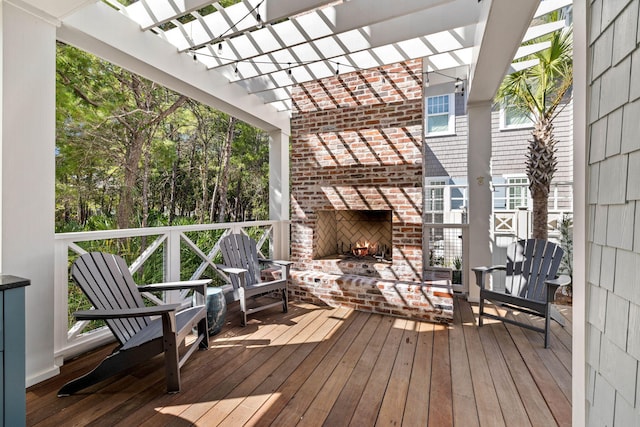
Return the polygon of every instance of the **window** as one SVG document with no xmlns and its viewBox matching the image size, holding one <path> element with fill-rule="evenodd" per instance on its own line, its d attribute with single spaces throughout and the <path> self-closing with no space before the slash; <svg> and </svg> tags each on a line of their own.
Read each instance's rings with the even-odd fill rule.
<svg viewBox="0 0 640 427">
<path fill-rule="evenodd" d="M 511 106 L 509 106 L 500 108 L 500 129 L 507 129 L 528 128 L 533 127 L 533 121 L 530 112 L 523 109 Z"/>
<path fill-rule="evenodd" d="M 447 183 L 443 180 L 434 180 L 428 182 L 428 187 L 426 190 L 426 211 L 436 211 L 440 212 L 444 210 L 444 187 Z"/>
<path fill-rule="evenodd" d="M 426 116 L 425 131 L 427 136 L 431 136 L 453 134 L 455 133 L 455 114 L 454 93 L 435 96 L 426 97 Z"/>
<path fill-rule="evenodd" d="M 528 177 L 513 177 L 508 179 L 508 209 L 513 210 L 517 209 L 522 206 L 527 207 L 528 205 Z"/>
</svg>

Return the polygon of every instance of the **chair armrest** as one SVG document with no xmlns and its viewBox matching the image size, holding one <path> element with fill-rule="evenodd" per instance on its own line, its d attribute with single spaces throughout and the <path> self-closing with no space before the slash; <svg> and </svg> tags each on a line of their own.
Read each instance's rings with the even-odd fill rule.
<svg viewBox="0 0 640 427">
<path fill-rule="evenodd" d="M 506 266 L 502 265 L 496 265 L 492 266 L 487 266 L 471 268 L 473 272 L 474 270 L 476 277 L 476 283 L 481 289 L 485 289 L 485 278 L 487 275 L 496 271 L 502 271 L 506 270 Z"/>
<path fill-rule="evenodd" d="M 491 273 L 495 271 L 502 271 L 506 270 L 506 266 L 504 265 L 495 265 L 493 266 L 488 266 L 476 267 L 472 268 L 472 271 L 477 272 L 482 272 Z"/>
<path fill-rule="evenodd" d="M 103 320 L 117 318 L 123 318 L 142 317 L 160 315 L 167 313 L 174 312 L 182 305 L 180 304 L 167 304 L 165 305 L 126 309 L 105 310 L 101 309 L 77 311 L 72 314 L 77 320 Z"/>
<path fill-rule="evenodd" d="M 259 258 L 258 261 L 262 263 L 268 263 L 275 264 L 283 266 L 288 266 L 295 263 L 292 261 L 280 260 L 276 260 Z"/>
<path fill-rule="evenodd" d="M 238 275 L 242 273 L 246 273 L 248 271 L 247 269 L 237 268 L 228 267 L 224 265 L 216 264 L 216 267 L 220 270 L 228 274 L 231 274 Z"/>
<path fill-rule="evenodd" d="M 558 287 L 563 286 L 570 284 L 571 280 L 570 276 L 566 275 L 561 275 L 553 279 L 549 279 L 545 280 L 545 284 L 554 286 Z"/>
<path fill-rule="evenodd" d="M 207 285 L 211 283 L 213 279 L 200 279 L 196 280 L 182 281 L 173 282 L 169 282 L 150 284 L 138 286 L 138 289 L 146 291 L 153 290 L 175 290 L 195 288 L 199 287 L 203 285 Z"/>
<path fill-rule="evenodd" d="M 568 285 L 571 281 L 571 277 L 566 275 L 562 275 L 553 279 L 549 279 L 545 280 L 545 284 L 547 287 L 547 302 L 553 303 L 555 300 L 555 294 L 558 288 L 564 286 Z"/>
<path fill-rule="evenodd" d="M 204 295 L 206 291 L 206 286 L 212 282 L 212 279 L 199 279 L 197 280 L 182 281 L 174 282 L 170 282 L 151 284 L 146 285 L 138 286 L 138 290 L 142 292 L 155 291 L 180 290 L 185 289 L 193 289 L 199 292 Z"/>
</svg>

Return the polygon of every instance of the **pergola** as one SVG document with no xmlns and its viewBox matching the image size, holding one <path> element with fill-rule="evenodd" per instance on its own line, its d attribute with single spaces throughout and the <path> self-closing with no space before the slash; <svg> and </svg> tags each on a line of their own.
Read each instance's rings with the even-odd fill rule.
<svg viewBox="0 0 640 427">
<path fill-rule="evenodd" d="M 469 129 L 468 160 L 470 229 L 470 265 L 487 265 L 490 261 L 489 219 L 491 212 L 490 173 L 492 100 L 506 72 L 531 63 L 514 61 L 546 46 L 537 44 L 520 47 L 522 43 L 564 26 L 563 21 L 529 28 L 533 18 L 571 4 L 571 0 L 397 0 L 389 3 L 376 0 L 246 0 L 226 8 L 211 0 L 141 0 L 126 6 L 115 0 L 0 0 L 0 23 L 2 58 L 0 99 L 1 161 L 0 265 L 3 272 L 30 278 L 32 284 L 27 290 L 27 386 L 57 374 L 50 323 L 54 316 L 53 274 L 55 257 L 54 236 L 55 98 L 56 40 L 68 43 L 270 132 L 270 219 L 289 219 L 288 147 L 290 130 L 291 92 L 293 85 L 359 69 L 367 69 L 423 57 L 432 81 L 454 76 L 467 80 L 467 106 Z M 472 286 L 471 298 L 477 298 L 477 290 Z"/>
</svg>

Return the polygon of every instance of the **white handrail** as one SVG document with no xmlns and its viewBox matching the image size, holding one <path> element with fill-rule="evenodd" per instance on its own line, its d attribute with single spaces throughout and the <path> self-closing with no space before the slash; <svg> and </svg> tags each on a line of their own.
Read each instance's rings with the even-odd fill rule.
<svg viewBox="0 0 640 427">
<path fill-rule="evenodd" d="M 57 364 L 61 365 L 63 360 L 114 340 L 113 336 L 106 327 L 87 332 L 82 332 L 88 322 L 77 322 L 69 325 L 68 317 L 69 307 L 68 303 L 69 269 L 70 253 L 82 254 L 86 251 L 78 243 L 122 238 L 157 236 L 142 249 L 137 259 L 131 263 L 130 270 L 135 273 L 159 249 L 163 248 L 163 281 L 180 281 L 181 273 L 181 249 L 187 248 L 201 259 L 200 265 L 192 272 L 188 272 L 192 279 L 200 278 L 208 266 L 224 280 L 228 282 L 228 278 L 217 270 L 213 261 L 219 251 L 219 245 L 204 250 L 188 237 L 187 233 L 207 232 L 214 230 L 223 230 L 227 233 L 245 233 L 248 228 L 261 229 L 261 234 L 257 239 L 261 244 L 268 240 L 271 248 L 275 247 L 279 248 L 280 242 L 276 241 L 282 234 L 283 227 L 287 227 L 290 221 L 252 221 L 236 223 L 224 223 L 148 228 L 105 230 L 86 232 L 56 233 L 55 238 L 56 251 L 54 285 L 54 350 Z M 165 302 L 180 302 L 187 303 L 187 295 L 178 291 L 172 291 L 165 294 L 163 298 Z M 149 296 L 157 302 L 157 297 Z"/>
</svg>

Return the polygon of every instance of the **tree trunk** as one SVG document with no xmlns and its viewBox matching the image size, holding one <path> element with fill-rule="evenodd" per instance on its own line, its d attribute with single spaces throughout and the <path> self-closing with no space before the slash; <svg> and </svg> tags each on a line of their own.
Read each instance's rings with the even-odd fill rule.
<svg viewBox="0 0 640 427">
<path fill-rule="evenodd" d="M 178 143 L 176 158 L 173 163 L 171 176 L 170 187 L 169 210 L 169 225 L 172 225 L 175 218 L 176 200 L 176 187 L 177 179 L 178 165 L 180 158 L 180 146 Z"/>
<path fill-rule="evenodd" d="M 533 137 L 529 144 L 526 165 L 527 174 L 529 181 L 529 186 L 533 201 L 533 229 L 532 238 L 548 239 L 548 196 L 550 189 L 550 185 L 556 170 L 557 162 L 555 155 L 555 140 L 553 136 L 553 126 L 551 120 L 543 117 L 536 122 L 532 135 Z"/>
<path fill-rule="evenodd" d="M 124 162 L 124 181 L 121 190 L 120 201 L 117 211 L 117 218 L 118 228 L 128 228 L 131 226 L 134 198 L 134 190 L 136 183 L 139 169 L 139 165 L 145 144 L 150 143 L 150 138 L 154 133 L 154 129 L 165 119 L 189 99 L 183 95 L 178 98 L 172 105 L 161 111 L 151 119 L 132 124 L 127 122 L 123 117 L 117 117 L 117 120 L 125 126 L 128 130 L 130 137 L 126 150 Z M 141 85 L 140 81 L 136 76 L 132 75 L 131 88 L 136 97 L 136 104 L 148 111 L 151 106 L 145 104 L 145 99 L 141 98 L 147 95 L 140 87 Z"/>
<path fill-rule="evenodd" d="M 142 197 L 142 210 L 141 227 L 144 228 L 148 226 L 149 208 L 149 174 L 150 152 L 151 151 L 149 147 L 147 147 L 144 154 L 143 167 Z"/>
<path fill-rule="evenodd" d="M 226 137 L 225 144 L 223 150 L 224 156 L 223 154 L 221 169 L 221 175 L 219 191 L 219 207 L 218 222 L 224 222 L 225 218 L 227 202 L 227 198 L 229 178 L 230 161 L 232 144 L 235 130 L 235 124 L 236 120 L 234 117 L 230 117 Z"/>
<path fill-rule="evenodd" d="M 548 239 L 548 193 L 544 195 L 541 191 L 537 191 L 532 193 L 533 205 L 533 224 L 532 237 L 538 239 Z"/>
<path fill-rule="evenodd" d="M 200 165 L 201 183 L 201 205 L 199 211 L 199 223 L 204 224 L 207 216 L 208 210 L 208 160 L 207 145 L 203 143 L 203 159 Z"/>
<path fill-rule="evenodd" d="M 139 162 L 141 158 L 145 137 L 141 134 L 134 134 L 127 148 L 124 169 L 124 177 L 123 184 L 120 195 L 120 200 L 117 211 L 117 220 L 118 228 L 122 229 L 126 228 L 130 229 L 134 202 L 134 190 L 136 183 L 139 167 Z"/>
<path fill-rule="evenodd" d="M 218 189 L 219 183 L 219 176 L 218 176 L 214 185 L 214 188 L 211 196 L 209 212 L 209 220 L 210 222 L 214 222 L 216 210 L 215 209 L 215 205 L 217 198 Z"/>
</svg>

